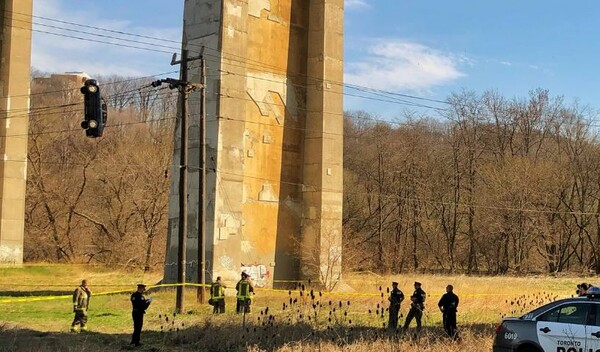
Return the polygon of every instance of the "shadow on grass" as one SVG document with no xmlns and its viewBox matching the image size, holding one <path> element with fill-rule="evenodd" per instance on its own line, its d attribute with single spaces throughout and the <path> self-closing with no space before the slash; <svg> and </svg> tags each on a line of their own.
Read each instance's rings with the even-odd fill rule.
<svg viewBox="0 0 600 352">
<path fill-rule="evenodd" d="M 130 349 L 128 343 L 131 337 L 126 334 L 106 334 L 95 332 L 80 333 L 60 332 L 42 332 L 28 329 L 14 328 L 3 328 L 0 325 L 0 352 L 39 352 L 62 351 L 116 351 Z"/>
<path fill-rule="evenodd" d="M 0 291 L 0 297 L 4 298 L 15 297 L 28 297 L 49 296 L 55 296 L 72 295 L 73 291 L 46 290 L 45 290 L 39 291 Z"/>
<path fill-rule="evenodd" d="M 238 323 L 233 324 L 231 316 L 224 319 L 210 317 L 198 324 L 186 327 L 181 323 L 171 320 L 160 326 L 160 331 L 143 331 L 142 336 L 143 346 L 136 348 L 129 346 L 131 335 L 126 333 L 108 334 L 94 331 L 85 333 L 53 332 L 43 332 L 20 328 L 11 328 L 0 326 L 0 351 L 33 351 L 37 352 L 58 351 L 120 351 L 127 350 L 150 351 L 245 351 L 249 350 L 274 351 L 291 346 L 298 346 L 301 350 L 325 345 L 343 348 L 357 343 L 369 345 L 379 342 L 395 345 L 403 343 L 414 343 L 432 345 L 453 343 L 445 334 L 441 327 L 424 327 L 417 338 L 413 327 L 405 333 L 367 326 L 312 324 L 307 322 L 283 323 L 268 317 L 262 322 L 257 321 L 257 317 L 253 316 L 245 328 Z M 491 339 L 493 335 L 493 324 L 472 324 L 459 327 L 460 332 L 476 338 Z"/>
</svg>

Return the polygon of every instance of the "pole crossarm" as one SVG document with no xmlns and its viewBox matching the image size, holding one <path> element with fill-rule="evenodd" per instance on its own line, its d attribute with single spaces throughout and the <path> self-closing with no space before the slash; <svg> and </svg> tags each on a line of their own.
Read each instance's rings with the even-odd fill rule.
<svg viewBox="0 0 600 352">
<path fill-rule="evenodd" d="M 174 89 L 176 88 L 180 90 L 185 94 L 187 94 L 195 90 L 203 88 L 203 85 L 198 83 L 194 83 L 178 79 L 168 78 L 164 78 L 166 79 L 162 79 L 154 81 L 151 84 L 152 87 L 159 87 L 164 83 L 168 84 L 170 89 Z"/>
</svg>

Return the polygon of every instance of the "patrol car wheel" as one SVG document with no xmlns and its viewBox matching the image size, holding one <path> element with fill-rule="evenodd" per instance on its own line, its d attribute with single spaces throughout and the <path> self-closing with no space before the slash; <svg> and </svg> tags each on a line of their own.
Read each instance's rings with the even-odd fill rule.
<svg viewBox="0 0 600 352">
<path fill-rule="evenodd" d="M 88 129 L 89 125 L 87 120 L 86 122 L 85 120 L 80 123 L 82 124 L 80 124 L 82 129 Z"/>
<path fill-rule="evenodd" d="M 98 122 L 95 120 L 89 120 L 88 124 L 89 128 L 97 128 L 98 126 Z"/>
<path fill-rule="evenodd" d="M 93 85 L 88 85 L 87 88 L 89 92 L 94 93 L 99 89 L 95 86 Z"/>
<path fill-rule="evenodd" d="M 544 352 L 532 346 L 523 346 L 518 349 L 518 352 Z"/>
</svg>

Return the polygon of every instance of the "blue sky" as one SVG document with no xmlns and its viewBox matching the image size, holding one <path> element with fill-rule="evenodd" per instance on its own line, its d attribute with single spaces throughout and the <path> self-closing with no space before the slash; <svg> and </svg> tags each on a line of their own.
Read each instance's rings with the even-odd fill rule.
<svg viewBox="0 0 600 352">
<path fill-rule="evenodd" d="M 453 92 L 468 90 L 480 93 L 493 88 L 506 97 L 525 97 L 530 89 L 547 88 L 553 96 L 562 95 L 569 101 L 576 100 L 593 108 L 600 107 L 599 94 L 594 84 L 600 77 L 600 71 L 595 67 L 600 55 L 600 22 L 596 19 L 600 11 L 600 2 L 592 1 L 524 0 L 345 0 L 345 82 L 392 92 L 443 101 Z M 34 15 L 177 41 L 181 38 L 183 0 L 114 0 L 92 1 L 70 0 L 34 0 Z M 81 71 L 93 73 L 141 76 L 171 71 L 170 54 L 88 42 L 34 32 L 32 66 L 48 72 Z M 385 118 L 399 117 L 410 106 L 345 96 L 345 109 L 363 109 Z M 35 17 L 36 30 L 51 32 L 61 31 L 39 25 L 52 22 Z M 164 42 L 163 45 L 177 47 L 175 43 Z M 444 106 L 433 102 L 424 102 L 433 106 Z M 71 25 L 53 23 L 62 26 L 77 28 Z M 365 94 L 350 90 L 349 94 Z M 174 49 L 160 48 L 170 53 Z M 82 37 L 87 35 L 70 33 Z"/>
</svg>

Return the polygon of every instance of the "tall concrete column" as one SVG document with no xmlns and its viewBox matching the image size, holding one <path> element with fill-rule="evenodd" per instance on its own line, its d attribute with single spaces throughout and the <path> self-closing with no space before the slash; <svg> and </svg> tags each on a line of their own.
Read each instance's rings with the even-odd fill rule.
<svg viewBox="0 0 600 352">
<path fill-rule="evenodd" d="M 186 0 L 184 6 L 183 47 L 187 49 L 190 58 L 198 57 L 203 51 L 207 67 L 206 88 L 207 142 L 207 155 L 206 160 L 207 168 L 214 169 L 217 158 L 216 146 L 219 142 L 219 121 L 217 117 L 219 108 L 221 79 L 220 71 L 221 65 L 220 45 L 222 29 L 222 17 L 223 1 L 203 0 Z M 188 142 L 188 210 L 186 268 L 186 282 L 196 282 L 198 277 L 199 263 L 199 210 L 200 160 L 201 143 L 200 136 L 200 93 L 196 91 L 191 93 L 188 99 Z M 169 202 L 169 221 L 164 278 L 164 282 L 176 282 L 178 267 L 178 254 L 179 195 L 178 191 L 180 144 L 179 140 L 181 125 L 178 120 L 174 136 L 175 146 L 171 173 L 171 187 Z M 207 209 L 203 209 L 206 213 L 206 236 L 208 265 L 212 263 L 212 246 L 214 231 L 216 179 L 214 172 L 207 172 L 206 190 L 207 194 Z M 197 60 L 189 62 L 188 81 L 197 83 L 201 82 L 200 62 Z M 207 280 L 212 278 L 207 274 Z"/>
<path fill-rule="evenodd" d="M 343 87 L 341 83 L 343 79 L 343 12 L 344 0 L 310 0 L 308 52 L 307 99 L 307 110 L 304 152 L 304 221 L 302 231 L 303 254 L 302 273 L 305 277 L 319 277 L 323 283 L 330 287 L 341 278 L 343 177 Z"/>
<path fill-rule="evenodd" d="M 23 260 L 23 244 L 27 159 L 28 121 L 30 82 L 31 48 L 31 26 L 32 0 L 5 0 L 0 3 L 0 23 L 2 30 L 0 41 L 0 182 L 0 264 L 21 264 Z"/>
<path fill-rule="evenodd" d="M 330 279 L 339 276 L 340 265 L 342 165 L 342 107 L 341 84 L 342 78 L 343 0 L 186 0 L 184 15 L 184 45 L 192 57 L 203 49 L 207 62 L 207 174 L 206 242 L 208 279 L 219 276 L 230 282 L 238 279 L 242 270 L 249 272 L 257 286 L 285 285 L 302 277 L 318 280 L 326 276 Z M 190 97 L 190 179 L 188 200 L 188 279 L 194 282 L 197 272 L 197 241 L 199 207 L 197 160 L 201 141 L 196 138 L 199 114 L 198 95 Z M 165 281 L 173 281 L 177 270 L 177 186 L 172 183 L 169 215 L 170 221 Z M 189 80 L 200 82 L 199 72 L 191 66 Z M 332 264 L 333 275 L 320 275 L 325 263 Z M 179 160 L 179 150 L 174 150 L 174 164 Z M 172 180 L 178 180 L 177 168 L 172 174 Z M 311 255 L 304 255 L 304 250 L 310 250 Z"/>
</svg>

